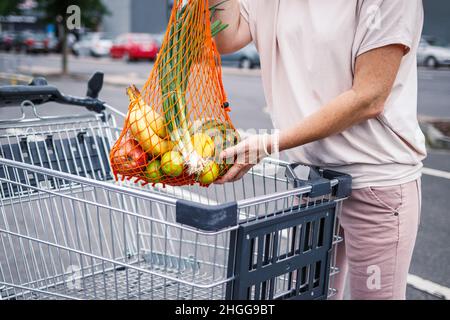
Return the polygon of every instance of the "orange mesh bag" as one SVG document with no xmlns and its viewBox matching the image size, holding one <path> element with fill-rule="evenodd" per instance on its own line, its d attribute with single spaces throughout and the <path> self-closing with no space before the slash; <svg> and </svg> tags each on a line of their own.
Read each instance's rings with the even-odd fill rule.
<svg viewBox="0 0 450 320">
<path fill-rule="evenodd" d="M 129 110 L 122 133 L 111 151 L 111 165 L 116 178 L 119 174 L 125 178 L 152 184 L 159 183 L 178 186 L 198 183 L 204 186 L 208 185 L 227 172 L 230 166 L 219 159 L 220 151 L 238 142 L 239 137 L 228 115 L 229 109 L 222 81 L 220 56 L 213 40 L 213 36 L 227 27 L 219 21 L 211 22 L 211 18 L 221 5 L 208 8 L 208 0 L 175 0 L 168 27 L 160 52 L 147 82 L 141 92 L 133 85 L 126 90 L 130 99 Z"/>
</svg>

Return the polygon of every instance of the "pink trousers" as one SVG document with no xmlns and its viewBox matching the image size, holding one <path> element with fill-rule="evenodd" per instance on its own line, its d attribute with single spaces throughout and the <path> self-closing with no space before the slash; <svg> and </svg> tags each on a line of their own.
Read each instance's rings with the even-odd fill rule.
<svg viewBox="0 0 450 320">
<path fill-rule="evenodd" d="M 345 280 L 349 279 L 350 297 L 358 300 L 393 299 L 397 300 L 405 299 L 408 272 L 415 243 L 420 219 L 421 201 L 421 179 L 398 186 L 369 188 L 354 190 L 350 198 L 344 202 L 342 212 L 340 217 L 341 231 L 344 241 L 338 245 L 337 263 L 341 271 L 335 278 L 332 284 L 339 292 L 334 299 L 343 299 Z"/>
</svg>

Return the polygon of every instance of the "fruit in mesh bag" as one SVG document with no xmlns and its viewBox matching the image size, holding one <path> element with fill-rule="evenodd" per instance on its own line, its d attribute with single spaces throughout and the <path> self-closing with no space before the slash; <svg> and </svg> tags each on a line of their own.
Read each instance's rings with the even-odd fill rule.
<svg viewBox="0 0 450 320">
<path fill-rule="evenodd" d="M 167 34 L 155 66 L 158 72 L 157 82 L 161 92 L 161 105 L 166 122 L 170 139 L 182 156 L 189 176 L 196 176 L 203 171 L 212 148 L 205 147 L 204 138 L 200 137 L 200 142 L 196 143 L 192 137 L 190 131 L 192 117 L 202 117 L 206 112 L 211 113 L 212 108 L 220 108 L 225 96 L 218 68 L 219 56 L 212 38 L 228 26 L 219 20 L 210 22 L 221 3 L 208 8 L 208 1 L 202 0 L 175 0 Z M 153 92 L 152 81 L 148 81 L 148 89 Z"/>
<path fill-rule="evenodd" d="M 199 175 L 198 180 L 202 185 L 209 185 L 213 183 L 219 176 L 219 170 L 220 170 L 219 166 L 216 162 L 212 161 L 209 161 L 205 166 L 201 174 Z"/>
<path fill-rule="evenodd" d="M 164 118 L 160 115 L 144 102 L 138 89 L 134 86 L 130 86 L 127 90 L 132 106 L 131 111 L 130 109 L 128 119 L 131 133 L 143 148 L 145 152 L 157 157 L 171 150 L 172 148 L 172 144 L 169 140 L 163 139 L 167 137 L 167 132 Z"/>
<path fill-rule="evenodd" d="M 182 156 L 179 152 L 175 151 L 169 151 L 162 156 L 161 163 L 161 168 L 163 172 L 167 175 L 171 177 L 176 177 L 180 176 L 183 172 L 184 166 L 184 161 Z"/>
<path fill-rule="evenodd" d="M 161 161 L 156 159 L 152 161 L 151 161 L 146 168 L 145 173 L 145 177 L 148 182 L 153 183 L 159 183 L 163 177 L 163 173 L 161 171 Z"/>
<path fill-rule="evenodd" d="M 193 147 L 194 145 L 194 150 L 203 158 L 209 158 L 214 156 L 215 148 L 214 143 L 210 136 L 204 133 L 200 132 L 193 135 L 192 139 Z"/>
<path fill-rule="evenodd" d="M 146 153 L 139 144 L 136 140 L 130 137 L 126 137 L 126 139 L 122 139 L 122 143 L 117 148 L 113 150 L 113 154 L 111 156 L 111 165 L 113 170 L 116 174 L 120 174 L 126 176 L 140 176 L 146 166 L 148 161 L 148 157 Z"/>
<path fill-rule="evenodd" d="M 214 144 L 215 154 L 215 159 L 219 165 L 219 171 L 221 176 L 225 175 L 231 167 L 233 163 L 232 159 L 218 159 L 222 151 L 235 145 L 239 143 L 241 139 L 239 133 L 229 124 L 210 119 L 196 125 L 199 127 L 194 131 L 203 133 L 211 138 Z"/>
<path fill-rule="evenodd" d="M 129 111 L 122 134 L 111 153 L 111 160 L 124 139 L 129 136 L 133 138 L 151 161 L 139 170 L 126 170 L 129 176 L 136 176 L 151 183 L 160 183 L 174 185 L 186 185 L 198 182 L 207 186 L 217 179 L 221 166 L 214 156 L 223 149 L 222 142 L 202 132 L 195 132 L 191 130 L 193 122 L 208 119 L 217 119 L 218 126 L 232 127 L 231 121 L 227 114 L 228 110 L 226 95 L 223 87 L 219 54 L 212 38 L 228 26 L 217 19 L 213 19 L 214 14 L 220 9 L 220 3 L 208 8 L 208 0 L 174 0 L 171 17 L 161 49 L 152 71 L 143 89 L 142 97 L 136 86 L 131 86 L 126 90 L 130 100 Z"/>
</svg>

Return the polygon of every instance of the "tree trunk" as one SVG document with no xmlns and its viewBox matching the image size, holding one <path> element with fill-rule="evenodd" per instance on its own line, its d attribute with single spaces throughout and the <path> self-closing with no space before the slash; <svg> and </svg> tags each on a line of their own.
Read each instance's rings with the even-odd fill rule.
<svg viewBox="0 0 450 320">
<path fill-rule="evenodd" d="M 58 32 L 60 36 L 61 42 L 61 47 L 62 67 L 62 74 L 67 76 L 68 72 L 68 58 L 67 37 L 67 31 L 65 27 L 64 22 L 62 23 L 58 23 Z"/>
<path fill-rule="evenodd" d="M 64 29 L 63 33 L 62 50 L 62 71 L 63 75 L 67 75 L 68 73 L 68 54 L 67 37 L 67 33 L 65 28 L 62 29 Z"/>
</svg>

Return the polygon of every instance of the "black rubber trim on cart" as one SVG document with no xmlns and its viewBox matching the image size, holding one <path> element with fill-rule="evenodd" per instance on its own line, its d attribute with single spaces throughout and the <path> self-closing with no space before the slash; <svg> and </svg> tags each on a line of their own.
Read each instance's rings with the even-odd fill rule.
<svg viewBox="0 0 450 320">
<path fill-rule="evenodd" d="M 323 174 L 324 178 L 331 180 L 337 179 L 338 180 L 338 184 L 335 191 L 334 190 L 334 195 L 338 198 L 346 198 L 350 196 L 352 191 L 352 176 L 335 171 L 331 170 L 324 170 Z"/>
<path fill-rule="evenodd" d="M 352 178 L 350 175 L 331 170 L 323 170 L 323 173 L 318 167 L 308 166 L 310 169 L 308 180 L 304 180 L 299 178 L 294 170 L 299 166 L 306 166 L 302 164 L 292 164 L 287 167 L 286 174 L 287 178 L 294 183 L 294 187 L 311 186 L 311 191 L 309 195 L 311 198 L 323 196 L 331 193 L 338 198 L 346 198 L 351 195 L 352 187 Z M 336 180 L 338 180 L 338 185 L 332 188 L 331 185 L 331 180 Z"/>
<path fill-rule="evenodd" d="M 327 195 L 332 193 L 331 181 L 323 177 L 322 177 L 319 171 L 319 168 L 308 166 L 310 169 L 308 180 L 304 180 L 299 178 L 294 170 L 299 166 L 304 166 L 301 164 L 292 164 L 286 167 L 286 176 L 289 180 L 293 182 L 295 189 L 304 186 L 311 186 L 311 190 L 309 196 L 313 198 Z"/>
<path fill-rule="evenodd" d="M 207 205 L 184 200 L 178 200 L 176 204 L 176 222 L 182 224 L 203 230 L 212 232 L 238 225 L 237 208 L 237 202 L 232 202 L 220 205 Z"/>
</svg>

